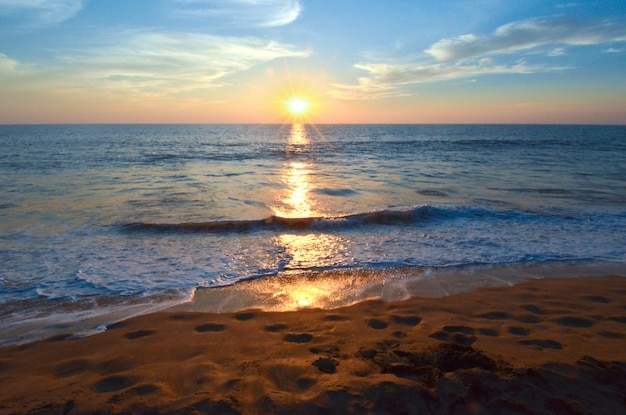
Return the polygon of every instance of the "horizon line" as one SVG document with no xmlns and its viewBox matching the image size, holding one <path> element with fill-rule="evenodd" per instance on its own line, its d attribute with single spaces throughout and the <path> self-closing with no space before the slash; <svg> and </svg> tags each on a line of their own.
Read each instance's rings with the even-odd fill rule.
<svg viewBox="0 0 626 415">
<path fill-rule="evenodd" d="M 549 122 L 509 122 L 438 122 L 431 123 L 421 122 L 417 122 L 413 123 L 409 122 L 349 122 L 342 123 L 332 122 L 324 123 L 302 122 L 286 122 L 288 123 L 272 122 L 263 123 L 255 122 L 156 122 L 39 122 L 27 122 L 21 123 L 0 123 L 0 126 L 50 126 L 73 125 L 82 125 L 86 126 L 91 125 L 95 126 L 100 125 L 186 125 L 292 125 L 296 124 L 315 125 L 416 125 L 424 125 L 499 125 L 503 126 L 507 125 L 530 126 L 626 126 L 626 122 L 621 124 L 615 123 L 571 123 Z"/>
</svg>

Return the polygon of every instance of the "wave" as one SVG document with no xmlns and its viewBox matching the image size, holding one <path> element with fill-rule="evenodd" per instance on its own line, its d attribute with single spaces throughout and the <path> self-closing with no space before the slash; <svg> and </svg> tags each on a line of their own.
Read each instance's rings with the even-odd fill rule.
<svg viewBox="0 0 626 415">
<path fill-rule="evenodd" d="M 267 230 L 310 230 L 343 229 L 374 225 L 387 226 L 404 226 L 437 221 L 445 221 L 457 219 L 469 219 L 492 220 L 496 219 L 511 220 L 521 220 L 526 217 L 538 218 L 538 214 L 528 212 L 506 211 L 494 211 L 481 208 L 460 207 L 456 208 L 443 208 L 426 205 L 404 210 L 384 210 L 332 217 L 306 217 L 292 218 L 273 215 L 263 219 L 253 220 L 225 220 L 201 222 L 166 223 L 138 222 L 125 223 L 120 225 L 124 232 L 186 233 L 240 233 Z"/>
<path fill-rule="evenodd" d="M 199 222 L 165 223 L 135 222 L 120 225 L 124 231 L 130 232 L 141 231 L 171 233 L 187 232 L 192 233 L 232 233 L 247 232 L 266 229 L 287 230 L 316 229 L 343 228 L 355 227 L 361 225 L 390 225 L 405 224 L 421 220 L 425 220 L 433 216 L 441 215 L 440 209 L 429 206 L 423 206 L 406 210 L 387 210 L 332 217 L 310 217 L 292 218 L 273 215 L 263 219 L 255 220 L 228 220 Z"/>
</svg>

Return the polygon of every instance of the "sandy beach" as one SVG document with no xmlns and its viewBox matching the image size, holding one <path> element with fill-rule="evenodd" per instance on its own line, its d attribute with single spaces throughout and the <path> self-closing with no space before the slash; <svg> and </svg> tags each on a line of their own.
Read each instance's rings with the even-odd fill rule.
<svg viewBox="0 0 626 415">
<path fill-rule="evenodd" d="M 626 408 L 626 277 L 596 277 L 534 280 L 509 287 L 490 288 L 438 298 L 414 298 L 399 302 L 368 301 L 335 310 L 306 309 L 290 312 L 266 312 L 251 310 L 235 313 L 163 312 L 142 316 L 110 326 L 104 333 L 78 339 L 59 336 L 48 340 L 0 349 L 0 414 L 44 413 L 49 414 L 125 413 L 224 414 L 435 414 L 444 413 L 465 414 L 496 413 L 519 414 L 625 414 Z"/>
</svg>

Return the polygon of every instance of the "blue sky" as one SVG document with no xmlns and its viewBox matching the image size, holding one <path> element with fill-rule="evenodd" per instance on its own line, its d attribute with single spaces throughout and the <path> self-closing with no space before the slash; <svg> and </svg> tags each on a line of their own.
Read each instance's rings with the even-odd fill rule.
<svg viewBox="0 0 626 415">
<path fill-rule="evenodd" d="M 299 94 L 311 102 L 310 122 L 393 122 L 414 123 L 460 122 L 601 123 L 626 124 L 626 1 L 541 1 L 467 0 L 419 1 L 191 0 L 0 0 L 0 123 L 77 122 L 277 122 L 285 121 L 284 100 Z"/>
</svg>

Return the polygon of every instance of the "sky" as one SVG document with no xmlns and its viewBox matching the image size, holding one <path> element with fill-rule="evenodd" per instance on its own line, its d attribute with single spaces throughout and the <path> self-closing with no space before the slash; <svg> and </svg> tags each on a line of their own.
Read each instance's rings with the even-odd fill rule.
<svg viewBox="0 0 626 415">
<path fill-rule="evenodd" d="M 293 119 L 286 102 L 297 96 L 308 104 L 300 119 L 313 123 L 526 123 L 626 124 L 626 3 L 622 0 L 577 1 L 521 0 L 125 0 L 0 0 L 0 123 L 283 123 Z"/>
</svg>

